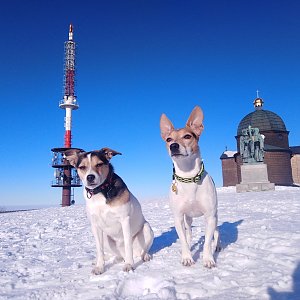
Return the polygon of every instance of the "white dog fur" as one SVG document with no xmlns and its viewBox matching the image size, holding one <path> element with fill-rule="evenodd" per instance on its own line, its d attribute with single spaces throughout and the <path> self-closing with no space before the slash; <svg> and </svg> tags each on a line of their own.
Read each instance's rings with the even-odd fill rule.
<svg viewBox="0 0 300 300">
<path fill-rule="evenodd" d="M 153 241 L 153 232 L 150 226 L 143 216 L 140 204 L 128 189 L 124 182 L 119 176 L 115 174 L 112 166 L 109 161 L 115 155 L 120 153 L 108 148 L 104 148 L 98 151 L 83 152 L 77 149 L 70 149 L 65 152 L 66 159 L 76 168 L 81 179 L 85 187 L 84 192 L 84 196 L 86 200 L 87 214 L 90 220 L 93 234 L 96 242 L 97 255 L 96 264 L 92 272 L 95 275 L 103 273 L 105 269 L 105 254 L 111 254 L 117 258 L 126 261 L 123 270 L 128 272 L 133 269 L 134 261 L 134 257 L 138 256 L 144 261 L 150 260 L 150 256 L 148 253 Z"/>
<path fill-rule="evenodd" d="M 204 128 L 203 123 L 203 113 L 200 107 L 196 106 L 193 110 L 184 128 L 178 129 L 174 129 L 173 123 L 163 113 L 160 120 L 161 135 L 166 144 L 167 148 L 174 165 L 174 178 L 170 193 L 170 204 L 174 215 L 175 227 L 181 243 L 182 251 L 182 265 L 189 266 L 194 263 L 191 252 L 191 247 L 192 231 L 191 226 L 194 217 L 204 216 L 206 225 L 205 236 L 205 240 L 203 250 L 203 262 L 204 266 L 210 268 L 215 266 L 214 251 L 220 249 L 219 238 L 219 234 L 217 226 L 217 196 L 214 182 L 204 169 L 201 174 L 202 160 L 198 144 L 199 138 Z M 197 183 L 197 179 L 200 179 Z"/>
</svg>

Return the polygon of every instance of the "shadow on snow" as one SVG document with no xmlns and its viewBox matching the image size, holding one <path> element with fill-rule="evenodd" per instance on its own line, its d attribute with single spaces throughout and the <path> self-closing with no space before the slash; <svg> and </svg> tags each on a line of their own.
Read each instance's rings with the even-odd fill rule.
<svg viewBox="0 0 300 300">
<path fill-rule="evenodd" d="M 235 243 L 238 239 L 238 226 L 244 221 L 242 220 L 238 220 L 240 221 L 232 222 L 223 222 L 223 224 L 219 226 L 219 228 L 221 244 L 222 249 L 224 249 L 231 244 Z"/>
<path fill-rule="evenodd" d="M 238 227 L 244 220 L 240 220 L 235 222 L 224 222 L 222 225 L 218 226 L 220 232 L 221 244 L 222 249 L 225 249 L 229 245 L 236 242 L 238 238 Z M 170 227 L 168 231 L 164 232 L 159 236 L 154 238 L 153 244 L 150 250 L 150 254 L 154 254 L 165 248 L 169 247 L 178 240 L 178 236 L 175 227 Z M 193 258 L 196 262 L 198 260 L 203 249 L 204 240 L 204 236 L 201 236 L 198 242 L 192 246 L 191 251 L 195 251 Z"/>
<path fill-rule="evenodd" d="M 167 232 L 163 232 L 160 236 L 154 238 L 154 240 L 151 248 L 149 252 L 152 254 L 154 254 L 165 248 L 170 247 L 174 242 L 175 244 L 178 238 L 177 231 L 176 233 L 175 227 L 170 227 L 168 231 Z"/>
<path fill-rule="evenodd" d="M 270 297 L 270 300 L 296 300 L 300 299 L 300 262 L 298 262 L 298 264 L 294 271 L 293 276 L 293 291 L 291 292 L 278 292 L 274 289 L 271 287 L 268 288 L 268 292 Z"/>
<path fill-rule="evenodd" d="M 221 251 L 231 244 L 235 243 L 238 239 L 238 226 L 244 221 L 242 220 L 238 220 L 240 221 L 232 222 L 225 222 L 221 225 L 218 226 L 220 235 Z M 196 261 L 200 258 L 200 254 L 203 250 L 204 240 L 205 242 L 205 237 L 201 236 L 198 242 L 193 245 L 191 249 L 192 251 L 196 250 L 193 256 L 194 261 Z M 218 253 L 220 252 L 215 252 L 215 259 L 217 259 Z"/>
</svg>

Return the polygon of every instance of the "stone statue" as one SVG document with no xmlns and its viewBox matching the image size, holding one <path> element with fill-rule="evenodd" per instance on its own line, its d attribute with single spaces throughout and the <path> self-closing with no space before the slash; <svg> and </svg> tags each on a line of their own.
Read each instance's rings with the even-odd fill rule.
<svg viewBox="0 0 300 300">
<path fill-rule="evenodd" d="M 264 161 L 264 136 L 259 133 L 259 129 L 257 128 L 253 128 L 249 125 L 247 129 L 243 129 L 242 131 L 242 135 L 240 137 L 240 154 L 242 158 L 243 163 L 259 163 Z"/>
</svg>

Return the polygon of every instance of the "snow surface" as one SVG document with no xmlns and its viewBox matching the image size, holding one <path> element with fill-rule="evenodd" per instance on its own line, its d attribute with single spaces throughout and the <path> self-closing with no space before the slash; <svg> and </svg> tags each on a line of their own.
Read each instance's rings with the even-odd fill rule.
<svg viewBox="0 0 300 300">
<path fill-rule="evenodd" d="M 144 214 L 154 230 L 155 238 L 152 248 L 153 260 L 143 264 L 137 259 L 134 272 L 123 273 L 121 263 L 107 262 L 105 273 L 97 276 L 91 275 L 92 263 L 95 259 L 95 244 L 85 212 L 85 206 L 75 206 L 64 208 L 50 208 L 33 211 L 0 214 L 0 299 L 210 299 L 300 299 L 300 188 L 288 188 L 280 187 L 276 191 L 236 194 L 234 188 L 218 188 L 219 202 L 219 225 L 223 250 L 216 256 L 217 268 L 207 269 L 202 266 L 202 255 L 204 236 L 203 218 L 195 219 L 193 229 L 193 242 L 192 251 L 196 264 L 191 267 L 183 267 L 180 262 L 180 247 L 167 198 L 141 202 Z"/>
</svg>

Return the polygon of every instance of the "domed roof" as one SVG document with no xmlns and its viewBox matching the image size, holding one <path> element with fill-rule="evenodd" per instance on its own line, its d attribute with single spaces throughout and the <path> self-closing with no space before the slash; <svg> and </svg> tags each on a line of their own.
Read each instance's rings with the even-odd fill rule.
<svg viewBox="0 0 300 300">
<path fill-rule="evenodd" d="M 238 136 L 242 134 L 242 129 L 246 128 L 250 125 L 255 128 L 259 128 L 260 132 L 273 130 L 276 131 L 283 131 L 287 132 L 286 127 L 282 119 L 276 114 L 270 111 L 262 109 L 262 105 L 257 106 L 255 105 L 256 110 L 246 115 L 240 122 L 237 130 L 237 134 Z M 254 104 L 257 103 L 257 99 L 263 100 L 260 98 L 258 98 L 254 100 Z"/>
</svg>

